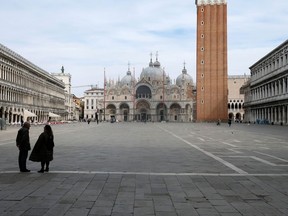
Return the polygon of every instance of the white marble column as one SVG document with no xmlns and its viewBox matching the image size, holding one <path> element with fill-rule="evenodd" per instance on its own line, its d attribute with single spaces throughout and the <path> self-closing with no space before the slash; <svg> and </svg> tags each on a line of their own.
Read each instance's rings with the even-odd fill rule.
<svg viewBox="0 0 288 216">
<path fill-rule="evenodd" d="M 286 121 L 286 124 L 288 124 L 288 105 L 286 105 L 286 109 L 285 113 L 286 119 L 285 117 Z"/>
<path fill-rule="evenodd" d="M 286 124 L 287 116 L 286 118 L 287 113 L 286 112 L 286 108 L 284 104 L 282 107 L 282 120 L 283 124 Z"/>
<path fill-rule="evenodd" d="M 278 123 L 281 122 L 281 106 L 278 106 L 277 109 L 277 121 Z"/>
<path fill-rule="evenodd" d="M 268 110 L 268 117 L 267 118 L 270 123 L 271 123 L 272 119 L 271 121 L 271 107 L 269 107 Z"/>
<path fill-rule="evenodd" d="M 271 122 L 275 122 L 275 108 L 273 107 L 271 107 Z"/>
</svg>

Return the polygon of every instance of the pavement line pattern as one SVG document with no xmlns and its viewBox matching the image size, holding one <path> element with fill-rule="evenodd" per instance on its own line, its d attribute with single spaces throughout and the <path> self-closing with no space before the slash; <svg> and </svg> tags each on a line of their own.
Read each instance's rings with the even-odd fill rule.
<svg viewBox="0 0 288 216">
<path fill-rule="evenodd" d="M 242 142 L 236 139 L 232 140 L 237 143 L 241 143 Z"/>
<path fill-rule="evenodd" d="M 207 136 L 201 135 L 201 136 L 206 138 L 212 141 L 215 141 L 223 144 L 226 145 L 236 148 L 237 148 L 237 146 L 229 143 L 227 142 L 221 141 Z M 196 137 L 202 141 L 206 141 L 202 138 L 198 137 Z M 190 133 L 194 136 L 196 135 L 193 133 L 194 134 Z M 242 141 L 237 141 L 240 142 Z"/>
<path fill-rule="evenodd" d="M 242 154 L 242 152 L 234 149 L 227 149 L 233 152 L 238 154 Z"/>
<path fill-rule="evenodd" d="M 260 152 L 256 151 L 253 151 L 256 153 L 270 157 L 276 159 L 280 161 L 287 162 L 288 164 L 288 160 L 283 159 L 272 155 Z"/>
<path fill-rule="evenodd" d="M 255 156 L 227 156 L 225 157 L 236 158 L 250 158 L 265 164 L 268 165 L 273 166 L 284 167 L 288 166 L 288 163 L 287 165 L 283 164 L 276 164 L 263 159 L 259 158 Z"/>
<path fill-rule="evenodd" d="M 284 177 L 288 176 L 288 173 L 284 173 L 280 174 L 276 173 L 228 173 L 162 173 L 142 172 L 112 172 L 106 171 L 108 172 L 102 171 L 49 171 L 49 173 L 36 173 L 38 172 L 23 173 L 23 175 L 33 174 L 34 175 L 39 175 L 60 174 L 93 174 L 114 175 L 140 175 L 161 176 L 212 176 L 219 177 L 223 176 L 232 177 L 250 176 L 257 177 Z M 19 173 L 19 171 L 0 171 L 0 174 L 14 174 Z"/>
<path fill-rule="evenodd" d="M 203 153 L 219 162 L 228 167 L 236 172 L 240 174 L 248 174 L 247 172 L 226 161 L 219 157 L 213 154 L 202 149 L 186 140 L 170 131 L 159 126 L 157 126 L 161 129 L 165 131 L 173 136 L 178 139 L 182 141 L 192 147 Z"/>
<path fill-rule="evenodd" d="M 203 138 L 197 137 L 200 141 L 205 142 L 205 140 Z"/>
<path fill-rule="evenodd" d="M 233 147 L 237 148 L 237 146 L 226 142 L 220 142 L 223 144 Z"/>
<path fill-rule="evenodd" d="M 255 156 L 250 156 L 250 158 L 251 158 L 258 161 L 271 166 L 277 166 L 277 164 L 272 163 L 266 160 L 259 158 Z"/>
</svg>

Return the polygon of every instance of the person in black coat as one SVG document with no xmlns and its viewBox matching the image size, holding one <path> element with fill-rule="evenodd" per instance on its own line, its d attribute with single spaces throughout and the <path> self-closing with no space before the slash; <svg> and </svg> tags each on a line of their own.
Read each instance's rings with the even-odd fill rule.
<svg viewBox="0 0 288 216">
<path fill-rule="evenodd" d="M 28 155 L 28 151 L 31 150 L 29 133 L 30 125 L 30 123 L 29 122 L 25 122 L 21 128 L 18 131 L 16 139 L 16 146 L 18 147 L 19 151 L 18 161 L 20 172 L 29 172 L 31 171 L 26 168 L 26 163 Z"/>
<path fill-rule="evenodd" d="M 232 120 L 230 117 L 228 120 L 228 124 L 230 128 L 232 121 Z"/>
<path fill-rule="evenodd" d="M 34 146 L 30 156 L 29 159 L 30 160 L 36 162 L 41 162 L 41 169 L 37 172 L 42 173 L 45 171 L 47 172 L 49 171 L 49 167 L 50 161 L 54 160 L 53 159 L 54 139 L 53 133 L 52 129 L 50 125 L 45 125 L 44 130 L 40 135 Z M 46 168 L 44 171 L 44 167 L 46 164 Z"/>
</svg>

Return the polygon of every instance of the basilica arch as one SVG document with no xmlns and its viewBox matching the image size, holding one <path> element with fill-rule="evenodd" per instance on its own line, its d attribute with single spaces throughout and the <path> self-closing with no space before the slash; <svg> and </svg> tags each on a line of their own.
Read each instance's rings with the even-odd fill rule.
<svg viewBox="0 0 288 216">
<path fill-rule="evenodd" d="M 107 118 L 106 119 L 116 118 L 116 106 L 113 104 L 108 104 L 106 108 L 106 110 L 107 110 L 105 114 Z"/>
<path fill-rule="evenodd" d="M 141 86 L 137 87 L 136 92 L 136 97 L 137 99 L 144 98 L 151 99 L 152 97 L 152 93 L 150 87 L 147 85 L 139 85 Z"/>
<path fill-rule="evenodd" d="M 121 121 L 125 121 L 125 122 L 130 120 L 130 109 L 128 104 L 126 103 L 121 103 L 119 107 L 119 120 Z"/>
<path fill-rule="evenodd" d="M 180 121 L 181 107 L 178 103 L 174 103 L 170 106 L 169 117 L 169 121 L 179 122 Z"/>
<path fill-rule="evenodd" d="M 156 108 L 156 121 L 165 121 L 169 120 L 167 118 L 167 107 L 165 103 L 159 103 Z"/>
<path fill-rule="evenodd" d="M 135 114 L 135 120 L 138 121 L 151 121 L 151 106 L 149 102 L 147 100 L 143 99 L 138 101 L 137 101 L 136 105 Z"/>
</svg>

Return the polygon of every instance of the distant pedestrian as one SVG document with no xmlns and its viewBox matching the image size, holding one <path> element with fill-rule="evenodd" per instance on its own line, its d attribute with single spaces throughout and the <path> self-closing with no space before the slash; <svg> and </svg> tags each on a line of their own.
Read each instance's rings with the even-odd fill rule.
<svg viewBox="0 0 288 216">
<path fill-rule="evenodd" d="M 99 123 L 98 113 L 96 113 L 95 116 L 97 124 Z"/>
<path fill-rule="evenodd" d="M 28 155 L 28 151 L 31 150 L 29 133 L 30 125 L 30 123 L 28 122 L 24 122 L 23 126 L 19 129 L 17 134 L 16 141 L 16 146 L 18 147 L 19 151 L 18 161 L 20 172 L 29 172 L 31 171 L 26 168 L 26 163 Z"/>
<path fill-rule="evenodd" d="M 50 161 L 54 160 L 53 159 L 54 139 L 53 133 L 52 129 L 50 125 L 45 125 L 44 128 L 44 132 L 41 133 L 33 148 L 33 149 L 29 158 L 29 160 L 36 162 L 41 162 L 41 169 L 37 172 L 42 173 L 45 171 L 47 172 L 49 171 L 49 167 Z M 46 165 L 46 169 L 44 170 L 45 165 Z"/>
<path fill-rule="evenodd" d="M 87 124 L 90 124 L 91 120 L 89 118 L 87 122 L 89 123 Z"/>
<path fill-rule="evenodd" d="M 220 118 L 219 120 L 218 118 L 217 125 L 219 126 L 221 122 Z"/>
<path fill-rule="evenodd" d="M 232 120 L 230 117 L 228 120 L 228 124 L 230 128 L 232 121 Z"/>
</svg>

